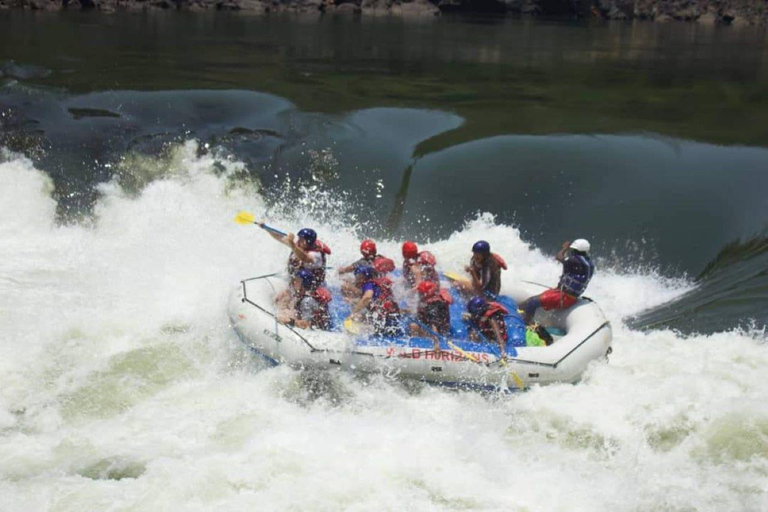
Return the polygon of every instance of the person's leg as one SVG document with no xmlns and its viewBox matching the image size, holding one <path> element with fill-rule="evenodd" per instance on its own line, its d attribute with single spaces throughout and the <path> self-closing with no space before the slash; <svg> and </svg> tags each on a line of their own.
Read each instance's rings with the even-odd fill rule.
<svg viewBox="0 0 768 512">
<path fill-rule="evenodd" d="M 542 306 L 541 295 L 537 295 L 527 299 L 519 306 L 519 310 L 522 311 L 521 316 L 523 320 L 526 324 L 531 324 L 535 315 L 537 309 Z"/>
<path fill-rule="evenodd" d="M 355 285 L 355 283 L 351 281 L 346 281 L 342 283 L 341 288 L 342 296 L 346 298 L 353 299 L 359 299 L 361 295 L 361 291 L 359 287 Z"/>
</svg>

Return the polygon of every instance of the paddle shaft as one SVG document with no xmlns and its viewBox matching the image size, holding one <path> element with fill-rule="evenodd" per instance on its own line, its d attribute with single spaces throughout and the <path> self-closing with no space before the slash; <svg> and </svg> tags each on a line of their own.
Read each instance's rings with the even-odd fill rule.
<svg viewBox="0 0 768 512">
<path fill-rule="evenodd" d="M 261 224 L 257 222 L 254 222 L 256 225 L 269 232 L 282 236 L 286 236 L 288 234 L 287 233 L 272 227 L 265 224 Z"/>
</svg>

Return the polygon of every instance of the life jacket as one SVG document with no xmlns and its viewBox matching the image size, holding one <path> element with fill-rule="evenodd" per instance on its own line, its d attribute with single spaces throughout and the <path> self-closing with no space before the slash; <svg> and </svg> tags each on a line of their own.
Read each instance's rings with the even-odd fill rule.
<svg viewBox="0 0 768 512">
<path fill-rule="evenodd" d="M 318 303 L 319 307 L 316 308 L 310 320 L 312 327 L 324 330 L 330 330 L 331 326 L 329 303 L 331 302 L 332 298 L 331 292 L 325 287 L 319 287 L 298 299 L 296 306 L 297 311 L 300 309 L 302 301 L 306 298 L 312 298 Z"/>
<path fill-rule="evenodd" d="M 373 260 L 372 265 L 376 272 L 380 275 L 386 274 L 395 270 L 395 264 L 393 260 L 386 257 L 377 254 Z"/>
<path fill-rule="evenodd" d="M 490 320 L 495 317 L 499 324 L 499 328 L 501 332 L 503 341 L 507 342 L 507 337 L 508 339 L 504 317 L 510 313 L 504 306 L 496 302 L 489 302 L 488 307 L 481 317 L 477 321 L 477 327 L 486 338 L 492 341 L 496 338 Z"/>
<path fill-rule="evenodd" d="M 558 284 L 558 289 L 572 296 L 579 297 L 583 294 L 595 272 L 595 265 L 588 257 L 577 253 L 573 253 L 568 256 L 567 260 L 563 262 L 563 271 Z"/>
<path fill-rule="evenodd" d="M 507 265 L 505 261 L 502 257 L 495 253 L 492 253 L 492 256 L 494 259 L 504 271 L 508 269 Z"/>
<path fill-rule="evenodd" d="M 417 316 L 420 321 L 428 326 L 436 326 L 439 333 L 444 334 L 450 331 L 450 317 L 449 306 L 451 302 L 447 300 L 441 291 L 419 301 L 417 312 Z M 438 307 L 441 305 L 445 307 Z"/>
<path fill-rule="evenodd" d="M 331 254 L 331 249 L 320 240 L 316 240 L 314 245 L 305 251 L 311 253 L 315 252 L 321 254 L 322 264 L 319 268 L 312 269 L 308 269 L 313 275 L 315 284 L 319 285 L 325 282 L 326 272 L 325 272 L 327 256 Z M 304 262 L 299 259 L 292 251 L 288 261 L 288 273 L 291 279 L 302 268 L 304 268 Z"/>
</svg>

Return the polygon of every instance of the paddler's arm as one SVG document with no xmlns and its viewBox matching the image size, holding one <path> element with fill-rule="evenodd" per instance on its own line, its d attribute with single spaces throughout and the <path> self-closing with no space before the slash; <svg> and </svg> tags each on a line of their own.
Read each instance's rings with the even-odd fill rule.
<svg viewBox="0 0 768 512">
<path fill-rule="evenodd" d="M 281 243 L 285 245 L 289 245 L 287 238 L 287 235 L 285 236 L 279 234 L 269 230 L 270 229 L 265 229 L 265 222 L 263 221 L 255 223 L 260 227 L 266 231 L 272 238 Z"/>
<path fill-rule="evenodd" d="M 354 265 L 350 265 L 348 266 L 342 267 L 338 269 L 338 274 L 342 274 L 349 273 L 354 271 L 355 267 Z"/>
<path fill-rule="evenodd" d="M 418 286 L 422 280 L 422 273 L 419 265 L 414 263 L 411 267 L 411 271 L 414 278 L 414 288 Z"/>
<path fill-rule="evenodd" d="M 313 260 L 309 254 L 296 245 L 295 237 L 296 236 L 292 233 L 287 236 L 287 244 L 298 258 L 305 263 L 312 263 Z"/>
<path fill-rule="evenodd" d="M 470 275 L 471 283 L 473 289 L 476 293 L 481 294 L 483 290 L 483 286 L 482 281 L 473 264 L 474 260 L 474 255 L 469 265 L 465 266 L 465 271 Z"/>
<path fill-rule="evenodd" d="M 562 263 L 565 259 L 566 255 L 567 252 L 570 247 L 570 241 L 565 241 L 562 245 L 561 250 L 557 253 L 556 258 L 558 261 Z"/>
<path fill-rule="evenodd" d="M 373 290 L 369 290 L 365 292 L 352 309 L 351 316 L 355 316 L 359 314 L 363 310 L 368 307 L 373 297 Z"/>
<path fill-rule="evenodd" d="M 440 345 L 440 341 L 439 337 L 433 334 L 429 333 L 427 333 L 433 340 L 434 341 L 434 345 L 433 350 L 438 353 L 441 352 Z M 429 326 L 430 328 L 433 332 L 438 333 L 439 331 L 437 326 L 435 325 L 430 324 Z"/>
<path fill-rule="evenodd" d="M 499 345 L 501 357 L 506 357 L 505 350 L 505 344 L 501 330 L 497 321 L 495 318 L 491 318 L 490 323 L 497 341 Z"/>
</svg>

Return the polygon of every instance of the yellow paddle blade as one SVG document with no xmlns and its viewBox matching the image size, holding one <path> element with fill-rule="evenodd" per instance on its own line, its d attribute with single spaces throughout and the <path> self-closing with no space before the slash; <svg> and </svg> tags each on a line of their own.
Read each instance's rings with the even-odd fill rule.
<svg viewBox="0 0 768 512">
<path fill-rule="evenodd" d="M 247 224 L 253 224 L 255 221 L 255 216 L 249 212 L 241 211 L 235 216 L 234 221 L 240 224 L 246 225 Z"/>
<path fill-rule="evenodd" d="M 445 272 L 444 275 L 446 278 L 452 281 L 468 281 L 468 278 L 458 272 Z"/>
<path fill-rule="evenodd" d="M 509 374 L 512 378 L 516 385 L 520 390 L 524 390 L 524 383 L 520 377 L 512 370 L 510 370 Z M 505 358 L 500 358 L 501 363 L 503 367 L 508 367 L 508 365 Z"/>
<path fill-rule="evenodd" d="M 345 330 L 350 333 L 355 335 L 360 334 L 361 330 L 361 324 L 357 322 L 350 316 L 344 320 L 343 325 Z"/>
<path fill-rule="evenodd" d="M 510 374 L 513 380 L 519 389 L 522 390 L 524 389 L 524 384 L 521 378 L 513 371 L 511 371 Z"/>
</svg>

